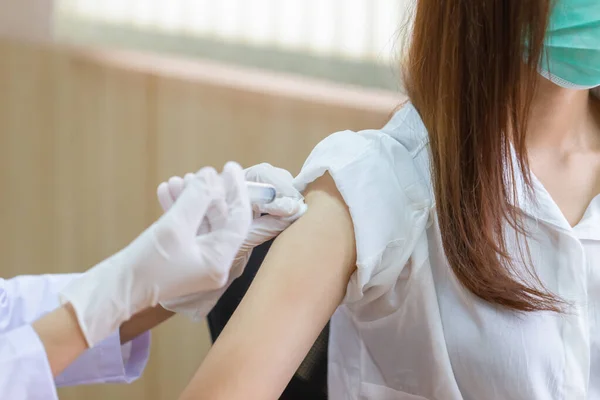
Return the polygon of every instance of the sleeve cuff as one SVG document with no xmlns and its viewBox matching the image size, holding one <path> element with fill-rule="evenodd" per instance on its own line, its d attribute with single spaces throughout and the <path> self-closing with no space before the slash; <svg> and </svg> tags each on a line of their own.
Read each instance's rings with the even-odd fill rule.
<svg viewBox="0 0 600 400">
<path fill-rule="evenodd" d="M 104 383 L 131 383 L 140 377 L 144 370 L 149 357 L 150 341 L 150 333 L 146 332 L 128 344 L 121 346 L 119 333 L 116 333 L 83 354 L 61 375 L 56 380 L 56 386 L 69 386 Z"/>
</svg>

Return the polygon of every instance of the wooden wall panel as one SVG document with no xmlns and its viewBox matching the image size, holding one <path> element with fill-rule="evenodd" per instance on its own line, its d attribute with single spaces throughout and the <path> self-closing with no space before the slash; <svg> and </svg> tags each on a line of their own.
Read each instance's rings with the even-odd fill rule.
<svg viewBox="0 0 600 400">
<path fill-rule="evenodd" d="M 172 175 L 195 170 L 205 165 L 222 166 L 226 160 L 236 160 L 247 166 L 260 162 L 269 162 L 297 172 L 313 146 L 327 134 L 343 129 L 359 129 L 382 126 L 389 112 L 358 111 L 268 95 L 263 95 L 104 65 L 65 50 L 0 40 L 0 276 L 7 278 L 21 274 L 60 273 L 82 271 L 126 245 L 160 214 L 154 193 L 157 184 Z M 153 337 L 152 356 L 144 377 L 131 386 L 101 386 L 61 389 L 61 399 L 175 399 L 210 346 L 205 324 L 194 324 L 177 317 L 155 330 Z"/>
</svg>

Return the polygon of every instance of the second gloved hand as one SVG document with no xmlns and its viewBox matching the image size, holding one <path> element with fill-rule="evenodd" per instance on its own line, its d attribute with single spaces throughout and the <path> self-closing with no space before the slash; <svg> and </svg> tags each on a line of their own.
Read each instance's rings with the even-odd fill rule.
<svg viewBox="0 0 600 400">
<path fill-rule="evenodd" d="M 228 282 L 221 288 L 207 292 L 198 293 L 163 302 L 160 304 L 165 308 L 187 316 L 195 321 L 201 320 L 208 314 L 231 283 L 242 274 L 254 248 L 272 239 L 278 235 L 304 214 L 306 208 L 303 197 L 293 186 L 293 176 L 287 171 L 264 163 L 251 167 L 245 171 L 245 177 L 247 181 L 270 184 L 276 187 L 277 193 L 277 199 L 270 204 L 253 207 L 254 218 L 247 236 L 233 262 Z M 173 177 L 159 186 L 157 191 L 159 202 L 165 211 L 169 210 L 183 190 L 190 178 L 190 173 L 185 178 Z M 201 231 L 209 228 L 210 221 L 205 221 L 201 227 Z"/>
<path fill-rule="evenodd" d="M 168 212 L 123 250 L 92 268 L 72 282 L 60 292 L 61 303 L 72 303 L 80 326 L 89 346 L 93 346 L 113 332 L 125 321 L 138 312 L 164 301 L 194 293 L 216 290 L 223 287 L 228 281 L 231 264 L 246 236 L 252 217 L 243 171 L 238 164 L 229 163 L 221 176 L 214 169 L 206 168 L 191 176 L 187 186 Z M 205 219 L 210 220 L 210 228 L 199 234 L 199 228 Z"/>
</svg>

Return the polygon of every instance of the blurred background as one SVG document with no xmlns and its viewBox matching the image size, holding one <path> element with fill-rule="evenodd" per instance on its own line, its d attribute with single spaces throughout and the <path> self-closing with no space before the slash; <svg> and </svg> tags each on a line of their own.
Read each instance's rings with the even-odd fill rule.
<svg viewBox="0 0 600 400">
<path fill-rule="evenodd" d="M 180 175 L 206 165 L 221 166 L 230 159 L 248 166 L 265 161 L 297 173 L 314 145 L 332 132 L 348 129 L 380 128 L 403 99 L 397 68 L 400 55 L 396 45 L 400 28 L 411 7 L 408 0 L 1 0 L 0 19 L 0 276 L 7 278 L 22 274 L 58 273 L 83 271 L 127 244 L 159 215 L 155 186 L 172 175 Z M 151 359 L 143 379 L 130 386 L 95 386 L 60 390 L 61 399 L 175 399 L 211 345 L 206 327 L 176 317 L 154 331 Z"/>
</svg>

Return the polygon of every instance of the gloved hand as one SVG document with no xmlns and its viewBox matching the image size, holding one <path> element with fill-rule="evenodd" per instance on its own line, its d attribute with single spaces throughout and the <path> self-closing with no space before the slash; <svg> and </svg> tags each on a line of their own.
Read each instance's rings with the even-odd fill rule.
<svg viewBox="0 0 600 400">
<path fill-rule="evenodd" d="M 223 174 L 219 176 L 214 169 L 206 168 L 191 176 L 186 187 L 169 211 L 124 249 L 87 271 L 60 292 L 60 299 L 63 304 L 69 302 L 73 306 L 83 333 L 89 346 L 93 346 L 105 338 L 133 315 L 160 302 L 195 293 L 217 290 L 227 284 L 231 265 L 248 232 L 252 215 L 243 172 L 239 165 L 230 163 L 225 166 Z M 198 236 L 199 227 L 206 216 L 210 222 L 210 229 Z"/>
<path fill-rule="evenodd" d="M 194 321 L 199 321 L 207 315 L 231 283 L 242 274 L 254 248 L 272 239 L 278 235 L 305 213 L 306 207 L 303 197 L 293 186 L 293 177 L 288 171 L 263 163 L 250 168 L 245 171 L 246 180 L 261 183 L 266 183 L 274 185 L 277 191 L 277 197 L 275 201 L 266 205 L 253 205 L 254 218 L 247 237 L 236 256 L 233 263 L 227 284 L 221 288 L 206 292 L 202 292 L 160 303 L 165 308 L 187 316 Z M 185 178 L 173 177 L 159 186 L 157 191 L 159 202 L 165 211 L 169 210 L 182 191 L 190 177 L 188 173 Z M 211 221 L 205 221 L 200 229 L 206 229 Z"/>
</svg>

